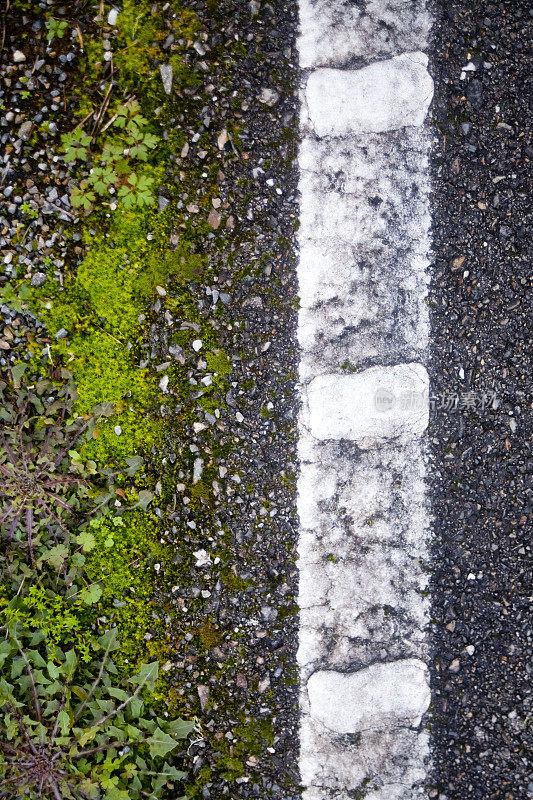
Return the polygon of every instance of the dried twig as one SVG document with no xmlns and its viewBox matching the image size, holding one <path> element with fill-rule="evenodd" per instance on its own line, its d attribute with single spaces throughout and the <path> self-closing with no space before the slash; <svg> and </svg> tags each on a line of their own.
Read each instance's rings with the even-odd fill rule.
<svg viewBox="0 0 533 800">
<path fill-rule="evenodd" d="M 116 112 L 101 129 L 101 133 L 103 133 L 115 122 L 119 115 Z M 122 105 L 127 106 L 136 99 L 136 95 L 130 95 Z"/>
<path fill-rule="evenodd" d="M 75 127 L 72 132 L 73 132 L 83 125 L 94 113 L 94 109 L 92 109 L 84 118 L 84 119 L 79 122 Z"/>
<path fill-rule="evenodd" d="M 77 33 L 80 44 L 81 51 L 84 52 L 84 46 L 83 37 L 81 29 L 79 25 L 77 25 L 75 29 Z"/>
<path fill-rule="evenodd" d="M 92 134 L 92 141 L 94 142 L 98 134 L 100 126 L 103 120 L 106 111 L 109 105 L 111 94 L 113 90 L 113 79 L 114 71 L 112 61 L 111 63 L 111 70 L 110 83 L 102 104 L 94 122 Z"/>
<path fill-rule="evenodd" d="M 5 39 L 6 27 L 5 19 L 9 10 L 10 6 L 10 0 L 6 0 L 6 5 L 2 19 L 2 34 L 0 46 L 0 55 L 3 51 Z"/>
</svg>

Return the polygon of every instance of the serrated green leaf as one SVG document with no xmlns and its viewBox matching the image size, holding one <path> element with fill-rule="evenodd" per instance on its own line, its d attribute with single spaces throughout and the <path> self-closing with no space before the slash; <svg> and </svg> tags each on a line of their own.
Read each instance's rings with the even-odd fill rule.
<svg viewBox="0 0 533 800">
<path fill-rule="evenodd" d="M 40 668 L 45 668 L 47 665 L 47 663 L 38 650 L 31 649 L 26 650 L 26 654 L 31 663 Z"/>
<path fill-rule="evenodd" d="M 142 739 L 143 735 L 142 731 L 138 728 L 128 723 L 126 730 L 128 736 L 130 740 L 134 741 L 138 741 Z"/>
<path fill-rule="evenodd" d="M 65 660 L 62 669 L 64 675 L 67 681 L 69 682 L 73 679 L 75 672 L 77 664 L 77 657 L 73 648 L 65 653 Z"/>
<path fill-rule="evenodd" d="M 122 689 L 115 687 L 108 687 L 107 692 L 113 697 L 117 699 L 122 701 L 126 700 L 130 697 L 130 693 L 129 693 Z"/>
<path fill-rule="evenodd" d="M 150 149 L 152 149 L 157 145 L 160 140 L 157 136 L 151 133 L 146 133 L 143 138 L 144 145 Z"/>
<path fill-rule="evenodd" d="M 152 691 L 154 690 L 156 681 L 158 676 L 159 664 L 157 661 L 146 664 L 141 664 L 138 673 L 127 680 L 135 685 L 143 684 L 147 686 Z"/>
<path fill-rule="evenodd" d="M 87 778 L 80 783 L 80 790 L 86 795 L 90 798 L 97 798 L 99 794 L 99 789 L 98 785 L 91 780 Z"/>
<path fill-rule="evenodd" d="M 106 790 L 106 794 L 104 796 L 104 800 L 131 800 L 130 794 L 128 791 L 120 789 L 113 786 Z M 104 781 L 102 781 L 102 786 L 104 786 Z"/>
<path fill-rule="evenodd" d="M 147 490 L 140 490 L 138 494 L 138 500 L 137 505 L 141 507 L 143 510 L 147 510 L 149 504 L 151 503 L 155 496 L 154 493 Z"/>
<path fill-rule="evenodd" d="M 16 679 L 21 675 L 24 670 L 25 665 L 23 658 L 15 658 L 12 663 L 11 668 L 10 675 L 11 679 Z"/>
<path fill-rule="evenodd" d="M 43 560 L 45 561 L 58 570 L 62 568 L 69 553 L 69 547 L 65 544 L 58 544 L 44 553 Z"/>
<path fill-rule="evenodd" d="M 108 653 L 116 651 L 120 647 L 120 643 L 117 639 L 117 628 L 112 628 L 108 630 L 98 638 L 98 642 L 104 650 L 108 652 Z"/>
<path fill-rule="evenodd" d="M 171 734 L 176 738 L 185 738 L 191 734 L 195 727 L 195 723 L 193 722 L 184 720 L 180 718 L 176 719 L 166 723 L 166 726 Z"/>
<path fill-rule="evenodd" d="M 129 703 L 128 708 L 130 714 L 133 719 L 138 719 L 141 714 L 143 709 L 144 703 L 141 697 L 138 696 L 133 698 L 131 702 Z"/>
<path fill-rule="evenodd" d="M 115 403 L 106 401 L 95 405 L 92 409 L 92 413 L 97 417 L 101 416 L 106 417 L 112 416 L 115 412 Z"/>
<path fill-rule="evenodd" d="M 47 668 L 49 676 L 54 680 L 56 680 L 59 676 L 61 672 L 61 668 L 60 666 L 53 663 L 53 662 L 49 661 L 47 665 Z"/>
<path fill-rule="evenodd" d="M 12 378 L 15 388 L 19 388 L 21 379 L 25 372 L 29 364 L 23 363 L 18 363 L 11 367 L 11 374 Z"/>
<path fill-rule="evenodd" d="M 79 745 L 83 747 L 90 741 L 92 741 L 99 731 L 98 727 L 93 727 L 87 729 L 82 732 L 79 738 Z"/>
<path fill-rule="evenodd" d="M 59 728 L 63 736 L 67 736 L 71 728 L 71 724 L 69 715 L 66 710 L 61 710 L 58 714 L 57 719 Z"/>
<path fill-rule="evenodd" d="M 149 747 L 150 754 L 152 757 L 163 756 L 170 752 L 178 746 L 178 742 L 168 734 L 163 731 L 158 727 L 152 736 L 147 738 L 147 743 Z"/>
<path fill-rule="evenodd" d="M 141 456 L 136 455 L 128 458 L 126 460 L 127 467 L 126 474 L 131 477 L 135 475 L 145 461 Z"/>
<path fill-rule="evenodd" d="M 13 651 L 13 647 L 9 640 L 5 639 L 0 642 L 0 667 L 2 667 L 6 660 Z"/>
</svg>

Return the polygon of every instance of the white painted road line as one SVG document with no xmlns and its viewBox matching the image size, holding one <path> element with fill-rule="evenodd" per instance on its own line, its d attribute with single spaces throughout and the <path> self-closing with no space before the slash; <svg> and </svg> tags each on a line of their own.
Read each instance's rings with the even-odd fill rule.
<svg viewBox="0 0 533 800">
<path fill-rule="evenodd" d="M 411 800 L 424 797 L 429 740 L 422 721 L 430 700 L 425 635 L 428 613 L 424 563 L 429 539 L 425 487 L 425 435 L 429 410 L 427 373 L 424 366 L 428 339 L 426 296 L 429 237 L 428 133 L 423 124 L 434 91 L 424 52 L 430 19 L 422 1 L 368 0 L 365 11 L 338 0 L 300 0 L 301 115 L 299 269 L 301 308 L 299 318 L 301 409 L 299 443 L 300 473 L 298 489 L 301 626 L 298 656 L 302 683 L 300 764 L 305 800 L 350 800 L 358 790 L 367 790 L 375 800 Z"/>
</svg>

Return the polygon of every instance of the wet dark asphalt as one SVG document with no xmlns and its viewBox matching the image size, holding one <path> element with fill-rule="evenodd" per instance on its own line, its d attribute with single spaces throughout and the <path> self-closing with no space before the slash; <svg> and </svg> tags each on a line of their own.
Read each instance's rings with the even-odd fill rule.
<svg viewBox="0 0 533 800">
<path fill-rule="evenodd" d="M 533 796 L 531 749 L 531 556 L 531 342 L 532 326 L 528 228 L 531 148 L 528 114 L 529 49 L 531 12 L 527 2 L 440 2 L 432 5 L 435 19 L 431 57 L 435 86 L 433 117 L 436 139 L 433 160 L 433 230 L 434 258 L 430 296 L 432 339 L 430 370 L 433 398 L 430 433 L 433 476 L 431 490 L 435 542 L 432 569 L 432 717 L 433 765 L 428 796 L 442 800 L 521 800 Z M 466 71 L 461 81 L 462 68 L 470 62 L 475 68 Z"/>
</svg>

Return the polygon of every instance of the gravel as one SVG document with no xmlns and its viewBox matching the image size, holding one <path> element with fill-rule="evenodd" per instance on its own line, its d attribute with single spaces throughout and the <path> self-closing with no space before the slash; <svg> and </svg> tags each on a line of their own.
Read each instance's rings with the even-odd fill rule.
<svg viewBox="0 0 533 800">
<path fill-rule="evenodd" d="M 274 798 L 294 800 L 300 795 L 297 764 L 298 688 L 296 680 L 297 608 L 295 477 L 297 345 L 295 340 L 296 296 L 294 231 L 298 214 L 296 156 L 298 118 L 295 94 L 296 56 L 293 39 L 296 28 L 296 6 L 249 5 L 236 0 L 222 0 L 213 12 L 200 3 L 192 3 L 203 24 L 191 56 L 203 81 L 197 95 L 204 97 L 197 119 L 189 114 L 177 122 L 188 138 L 175 159 L 176 170 L 207 170 L 218 164 L 218 184 L 207 215 L 200 199 L 203 187 L 183 198 L 183 208 L 190 220 L 205 219 L 209 225 L 199 247 L 209 256 L 209 274 L 216 270 L 216 280 L 188 285 L 202 316 L 212 321 L 218 341 L 233 364 L 224 404 L 211 410 L 199 407 L 186 435 L 169 440 L 165 458 L 182 463 L 186 450 L 189 467 L 176 487 L 176 499 L 165 520 L 165 537 L 185 561 L 193 554 L 189 569 L 190 585 L 177 586 L 171 601 L 175 609 L 169 620 L 171 647 L 169 675 L 173 674 L 184 716 L 199 714 L 206 738 L 190 747 L 190 770 L 201 798 Z M 207 361 L 212 345 L 203 334 L 194 338 L 188 348 L 166 347 L 171 329 L 164 312 L 167 297 L 155 304 L 150 361 L 165 362 L 168 354 L 189 369 L 191 387 L 200 394 L 213 380 Z M 189 501 L 192 487 L 213 486 L 215 503 L 203 513 Z"/>
<path fill-rule="evenodd" d="M 469 3 L 453 0 L 437 3 L 432 60 L 436 97 L 433 112 L 437 138 L 433 161 L 434 187 L 434 267 L 430 297 L 433 345 L 430 370 L 434 399 L 431 426 L 435 542 L 431 588 L 433 600 L 433 770 L 429 797 L 441 800 L 524 800 L 532 794 L 531 762 L 527 754 L 527 727 L 531 712 L 530 684 L 532 635 L 528 596 L 531 588 L 531 332 L 532 328 L 528 247 L 528 160 L 532 156 L 527 107 L 529 7 L 522 1 Z"/>
</svg>

